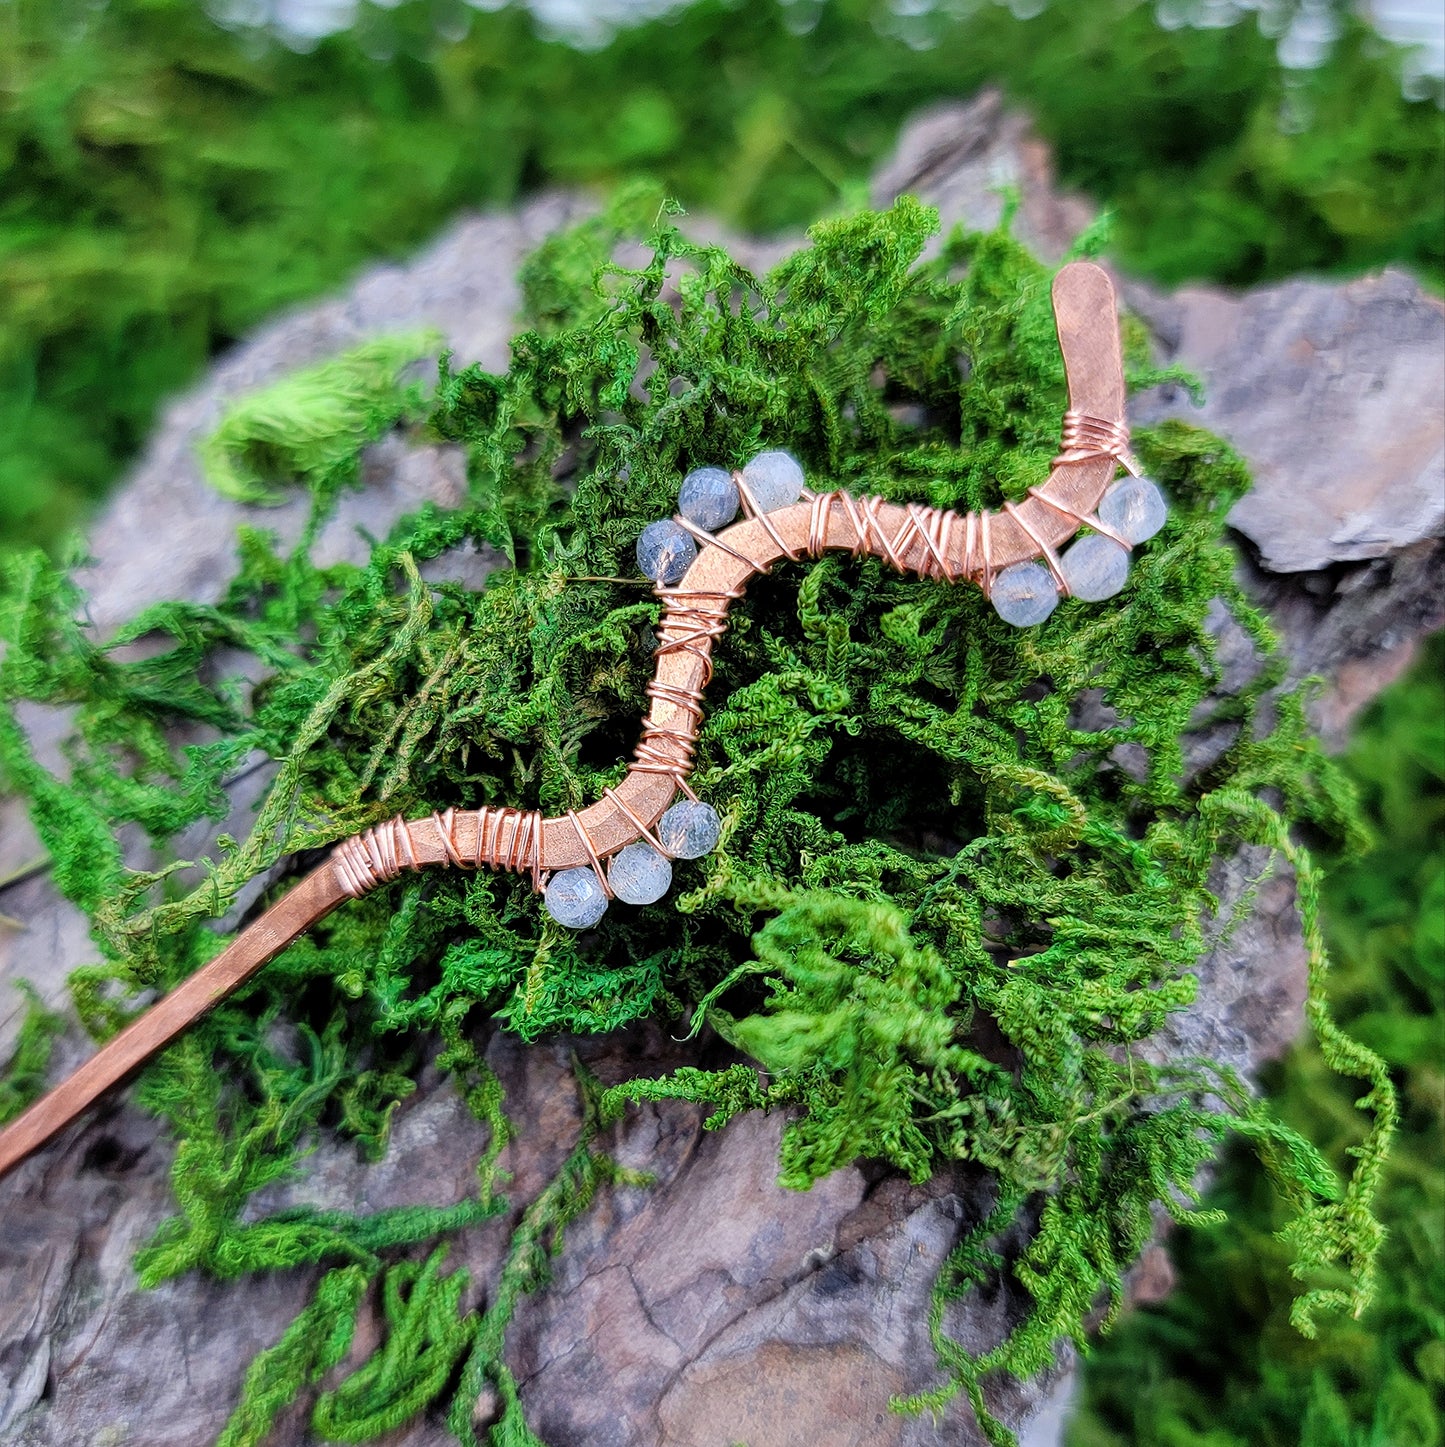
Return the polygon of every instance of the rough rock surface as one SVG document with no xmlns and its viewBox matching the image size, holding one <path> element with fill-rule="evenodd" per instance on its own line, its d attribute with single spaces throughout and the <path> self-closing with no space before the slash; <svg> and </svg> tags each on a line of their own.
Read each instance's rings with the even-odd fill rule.
<svg viewBox="0 0 1445 1447">
<path fill-rule="evenodd" d="M 1301 279 L 1236 295 L 1219 288 L 1189 287 L 1167 297 L 1134 282 L 1123 287 L 1127 304 L 1149 324 L 1163 360 L 1180 362 L 1201 377 L 1207 393 L 1198 409 L 1176 388 L 1161 388 L 1137 401 L 1136 423 L 1178 416 L 1220 433 L 1249 460 L 1255 484 L 1229 516 L 1243 543 L 1245 575 L 1287 641 L 1294 677 L 1323 674 L 1329 683 L 1315 707 L 1315 719 L 1327 741 L 1340 744 L 1354 713 L 1409 663 L 1418 639 L 1445 621 L 1445 589 L 1441 569 L 1445 514 L 1445 437 L 1440 406 L 1445 390 L 1445 304 L 1404 273 L 1390 271 L 1342 284 Z"/>
<path fill-rule="evenodd" d="M 779 1119 L 752 1118 L 704 1135 L 697 1109 L 674 1103 L 633 1112 L 612 1142 L 622 1160 L 657 1172 L 656 1186 L 607 1191 L 571 1231 L 551 1288 L 524 1303 L 508 1341 L 534 1425 L 555 1447 L 750 1447 L 975 1444 L 980 1437 L 964 1412 L 919 1422 L 887 1412 L 888 1395 L 929 1384 L 932 1358 L 922 1326 L 931 1275 L 961 1227 L 988 1206 L 965 1172 L 922 1188 L 854 1167 L 799 1196 L 774 1185 Z M 1234 521 L 1253 549 L 1244 567 L 1280 620 L 1299 668 L 1328 675 L 1322 720 L 1333 732 L 1401 666 L 1418 635 L 1439 622 L 1441 419 L 1420 377 L 1439 377 L 1445 337 L 1440 308 L 1403 276 L 1341 284 L 1293 283 L 1236 296 L 1198 287 L 1171 297 L 1130 286 L 1128 300 L 1154 326 L 1163 353 L 1203 372 L 1213 398 L 1199 419 L 1229 436 L 1258 467 L 1261 484 Z M 0 1186 L 0 1440 L 4 1447 L 198 1447 L 215 1439 L 253 1352 L 274 1340 L 305 1300 L 312 1276 L 300 1271 L 221 1285 L 193 1276 L 141 1293 L 131 1273 L 132 1251 L 169 1212 L 168 1149 L 152 1121 L 115 1099 Z M 93 532 L 92 615 L 103 630 L 159 595 L 215 596 L 243 510 L 201 485 L 192 452 L 230 398 L 376 332 L 434 324 L 465 360 L 504 363 L 520 256 L 579 205 L 553 196 L 505 216 L 464 220 L 412 264 L 369 272 L 343 297 L 279 320 L 215 367 L 205 384 L 171 408 L 147 456 Z M 1047 152 L 993 95 L 924 116 L 877 179 L 876 200 L 910 188 L 975 226 L 997 219 L 999 181 L 1020 187 L 1024 233 L 1043 253 L 1057 256 L 1089 212 L 1053 190 Z M 1200 1002 L 1160 1048 L 1209 1050 L 1248 1070 L 1282 1049 L 1298 1026 L 1304 963 L 1287 879 L 1268 884 L 1255 917 L 1200 965 Z M 388 1159 L 368 1168 L 339 1145 L 322 1146 L 304 1181 L 271 1198 L 372 1208 L 465 1195 L 481 1139 L 454 1092 L 427 1078 L 399 1115 Z M 499 1036 L 488 1048 L 521 1129 L 507 1156 L 516 1203 L 529 1200 L 565 1153 L 578 1123 L 569 1050 L 606 1081 L 680 1061 L 680 1048 L 660 1031 L 638 1028 L 613 1038 L 523 1048 Z M 24 975 L 58 1003 L 65 974 L 89 956 L 82 924 L 37 872 L 0 890 L 0 909 L 24 927 L 0 926 L 0 983 Z M 455 455 L 388 442 L 372 452 L 369 481 L 323 541 L 338 556 L 363 549 L 355 531 L 458 487 Z M 1050 1382 L 997 1391 L 994 1403 L 1038 1447 L 1057 1441 L 1068 1375 L 1064 1363 Z M 967 1305 L 952 1324 L 977 1346 L 997 1338 L 1018 1304 L 1007 1290 Z M 486 1284 L 501 1260 L 505 1221 L 464 1232 L 452 1256 Z M 12 809 L 0 814 L 0 876 L 35 855 L 34 839 Z M 1168 1290 L 1168 1261 L 1156 1247 L 1135 1275 L 1141 1296 Z M 442 1423 L 431 1419 L 395 1436 L 394 1447 L 447 1442 Z M 278 1445 L 310 1441 L 299 1410 L 275 1432 Z M 1141 418 L 1184 409 L 1179 397 L 1143 398 Z M 1258 861 L 1240 858 L 1221 887 L 1235 895 Z M 260 519 L 283 533 L 300 525 L 293 508 Z M 266 780 L 258 769 L 236 793 L 243 810 Z M 64 720 L 34 719 L 36 736 L 53 741 Z M 14 1037 L 15 1013 L 0 1016 L 0 1056 Z M 56 1063 L 68 1070 L 85 1048 L 70 1038 Z M 376 1322 L 362 1322 L 356 1358 L 375 1340 Z"/>
</svg>

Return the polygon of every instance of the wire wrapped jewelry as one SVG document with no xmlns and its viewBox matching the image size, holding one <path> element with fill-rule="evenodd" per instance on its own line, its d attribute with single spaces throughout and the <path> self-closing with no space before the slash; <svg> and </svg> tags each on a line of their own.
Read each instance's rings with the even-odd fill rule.
<svg viewBox="0 0 1445 1447">
<path fill-rule="evenodd" d="M 695 469 L 683 482 L 678 516 L 651 523 L 638 541 L 638 560 L 662 603 L 654 674 L 641 736 L 624 778 L 592 805 L 553 817 L 505 806 L 435 812 L 411 821 L 395 817 L 337 845 L 328 858 L 246 928 L 217 957 L 118 1034 L 65 1081 L 0 1132 L 0 1176 L 79 1115 L 93 1101 L 243 983 L 305 930 L 347 899 L 356 899 L 407 871 L 438 865 L 528 873 L 554 921 L 581 929 L 598 924 L 613 897 L 648 904 L 666 890 L 674 859 L 697 859 L 718 845 L 722 820 L 688 785 L 703 714 L 702 696 L 713 674 L 712 650 L 749 581 L 779 563 L 839 550 L 877 557 L 902 574 L 978 586 L 1002 618 L 1021 627 L 1043 623 L 1064 595 L 1094 601 L 1117 594 L 1127 578 L 1130 549 L 1158 531 L 1165 519 L 1165 500 L 1132 459 L 1124 413 L 1125 392 L 1113 289 L 1106 273 L 1092 263 L 1072 263 L 1054 278 L 1053 303 L 1070 395 L 1049 477 L 1018 502 L 964 514 L 839 490 L 812 493 L 795 458 L 777 449 L 760 453 L 739 470 Z"/>
</svg>

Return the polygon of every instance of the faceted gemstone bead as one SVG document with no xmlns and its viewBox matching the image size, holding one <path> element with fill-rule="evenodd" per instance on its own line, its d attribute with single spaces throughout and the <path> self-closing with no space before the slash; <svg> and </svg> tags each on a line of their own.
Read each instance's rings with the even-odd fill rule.
<svg viewBox="0 0 1445 1447">
<path fill-rule="evenodd" d="M 1111 539 L 1095 532 L 1078 537 L 1061 556 L 1060 567 L 1072 595 L 1087 602 L 1100 602 L 1115 595 L 1126 585 L 1129 569 L 1129 556 L 1127 550 Z"/>
<path fill-rule="evenodd" d="M 1059 596 L 1053 577 L 1045 566 L 1036 562 L 1024 562 L 1004 568 L 993 578 L 990 599 L 1001 619 L 1017 627 L 1033 626 L 1043 622 L 1055 609 Z"/>
<path fill-rule="evenodd" d="M 797 501 L 803 489 L 805 480 L 801 465 L 789 452 L 771 449 L 758 454 L 743 469 L 744 480 L 762 512 L 771 512 Z"/>
<path fill-rule="evenodd" d="M 739 509 L 739 496 L 737 486 L 729 473 L 718 467 L 702 467 L 690 471 L 683 481 L 679 494 L 679 512 L 687 520 L 707 532 L 713 532 L 733 521 Z"/>
<path fill-rule="evenodd" d="M 706 803 L 684 799 L 670 807 L 662 816 L 657 827 L 658 839 L 671 856 L 683 859 L 696 859 L 712 851 L 717 845 L 720 835 L 720 819 L 715 809 Z"/>
<path fill-rule="evenodd" d="M 640 534 L 636 549 L 637 561 L 644 574 L 656 583 L 666 586 L 675 584 L 680 581 L 695 558 L 697 549 L 693 538 L 679 525 L 669 518 L 651 523 Z"/>
<path fill-rule="evenodd" d="M 626 846 L 613 856 L 608 865 L 608 881 L 616 897 L 629 904 L 644 905 L 654 903 L 667 892 L 672 880 L 672 864 L 648 842 L 638 840 Z"/>
<path fill-rule="evenodd" d="M 1141 543 L 1158 533 L 1167 519 L 1167 505 L 1159 488 L 1152 480 L 1128 475 L 1115 482 L 1106 492 L 1098 508 L 1098 517 L 1106 525 L 1131 544 Z"/>
<path fill-rule="evenodd" d="M 563 869 L 553 875 L 544 892 L 544 905 L 553 919 L 567 928 L 580 930 L 596 924 L 606 912 L 608 901 L 598 877 L 590 866 Z"/>
</svg>

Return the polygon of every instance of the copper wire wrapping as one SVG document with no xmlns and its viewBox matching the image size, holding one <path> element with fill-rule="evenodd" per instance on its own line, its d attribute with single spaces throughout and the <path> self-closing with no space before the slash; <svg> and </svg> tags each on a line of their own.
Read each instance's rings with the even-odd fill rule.
<svg viewBox="0 0 1445 1447">
<path fill-rule="evenodd" d="M 446 864 L 463 868 L 471 862 L 464 859 L 456 842 L 455 833 L 455 825 L 456 821 L 454 808 L 450 807 L 440 812 L 434 811 L 431 818 L 444 852 Z"/>
<path fill-rule="evenodd" d="M 994 573 L 989 509 L 982 509 L 978 515 L 979 550 L 981 559 L 981 570 L 979 580 L 980 588 L 986 598 L 991 596 Z"/>
<path fill-rule="evenodd" d="M 579 848 L 600 877 L 602 860 L 641 836 L 656 844 L 643 819 L 659 817 L 677 787 L 696 799 L 687 782 L 701 716 L 700 693 L 711 671 L 711 644 L 721 635 L 729 604 L 755 574 L 766 573 L 778 557 L 796 558 L 843 546 L 831 536 L 843 516 L 851 526 L 853 555 L 874 554 L 896 568 L 926 576 L 975 579 L 987 595 L 999 569 L 1027 560 L 1046 538 L 1062 544 L 1061 530 L 1030 507 L 1029 526 L 1013 508 L 996 538 L 989 511 L 950 514 L 916 504 L 901 508 L 878 497 L 856 499 L 842 490 L 819 496 L 804 488 L 799 502 L 768 516 L 741 480 L 738 489 L 750 522 L 759 522 L 772 547 L 755 527 L 733 533 L 762 557 L 688 527 L 700 545 L 693 589 L 658 590 L 667 607 L 660 629 L 659 670 L 667 684 L 650 691 L 660 721 L 649 714 L 626 783 L 606 792 L 613 809 L 597 804 L 566 821 L 505 807 L 434 813 L 410 826 L 398 816 L 337 845 L 326 863 L 311 871 L 213 959 L 104 1045 L 85 1066 L 0 1131 L 0 1177 L 246 980 L 336 905 L 426 863 L 530 870 L 535 888 L 549 869 L 575 866 Z M 1090 262 L 1070 262 L 1055 278 L 1052 295 L 1070 396 L 1054 476 L 1030 495 L 1055 514 L 1129 545 L 1092 515 L 1119 465 L 1140 476 L 1122 414 L 1124 385 L 1114 293 L 1107 274 Z M 962 517 L 962 566 L 953 567 L 953 533 Z"/>
<path fill-rule="evenodd" d="M 665 857 L 672 857 L 649 827 L 634 810 L 633 811 L 612 787 L 604 787 L 603 796 L 607 799 L 638 829 L 640 836 Z"/>
<path fill-rule="evenodd" d="M 912 530 L 919 537 L 923 552 L 915 569 L 921 577 L 938 577 L 951 583 L 958 579 L 949 557 L 949 541 L 955 513 L 920 504 L 908 504 L 908 514 Z M 898 550 L 901 554 L 904 549 L 900 541 Z"/>
<path fill-rule="evenodd" d="M 535 888 L 539 883 L 542 870 L 542 836 L 544 820 L 539 810 L 524 811 L 505 806 L 500 808 L 486 807 L 477 812 L 477 835 L 471 865 L 515 872 L 530 871 Z"/>
<path fill-rule="evenodd" d="M 1053 460 L 1053 465 L 1091 460 L 1101 456 L 1113 456 L 1133 476 L 1143 476 L 1140 467 L 1130 450 L 1130 433 L 1126 423 L 1108 421 L 1070 409 L 1065 412 L 1062 427 L 1062 450 Z"/>
<path fill-rule="evenodd" d="M 1062 597 L 1069 597 L 1071 591 L 1069 587 L 1056 552 L 1034 528 L 1030 526 L 1014 503 L 1005 500 L 1003 510 L 1040 551 Z"/>
<path fill-rule="evenodd" d="M 1132 551 L 1133 544 L 1122 535 L 1105 523 L 1094 513 L 1079 513 L 1065 506 L 1049 496 L 1042 488 L 1035 486 L 1028 489 L 1028 495 L 1036 499 L 1049 508 L 1080 526 L 1085 526 L 1111 539 L 1127 550 Z"/>
<path fill-rule="evenodd" d="M 342 842 L 334 852 L 338 878 L 348 897 L 358 898 L 375 888 L 398 877 L 403 869 L 417 869 L 419 864 L 407 821 L 398 815 Z"/>
<path fill-rule="evenodd" d="M 766 510 L 759 506 L 741 471 L 733 470 L 732 478 L 738 490 L 744 513 L 748 519 L 760 522 L 782 554 L 790 560 L 796 560 L 801 554 L 799 549 L 787 542 Z"/>
<path fill-rule="evenodd" d="M 572 825 L 590 860 L 592 868 L 607 899 L 613 898 L 613 893 L 605 871 L 602 867 L 598 853 L 588 833 L 575 810 L 567 809 L 566 816 Z"/>
<path fill-rule="evenodd" d="M 832 505 L 841 494 L 837 492 L 822 494 L 811 494 L 809 500 L 811 505 L 806 550 L 809 555 L 817 557 L 827 550 L 828 536 Z"/>
<path fill-rule="evenodd" d="M 894 506 L 878 495 L 858 498 L 841 489 L 819 494 L 804 487 L 799 500 L 809 506 L 805 530 L 763 510 L 741 471 L 732 471 L 745 521 L 760 523 L 773 551 L 761 558 L 679 516 L 674 519 L 698 544 L 700 558 L 711 548 L 735 560 L 746 572 L 728 586 L 711 589 L 656 587 L 664 608 L 657 626 L 656 657 L 686 654 L 699 666 L 652 679 L 646 690 L 651 703 L 629 772 L 661 776 L 693 800 L 697 797 L 688 783 L 703 715 L 702 693 L 713 677 L 713 645 L 726 633 L 730 603 L 741 597 L 750 577 L 768 573 L 777 558 L 819 557 L 834 547 L 837 526 L 847 523 L 854 556 L 875 555 L 897 570 L 951 582 L 972 578 L 988 597 L 1000 567 L 1019 560 L 1014 533 L 999 534 L 989 508 L 960 513 L 915 502 Z M 543 818 L 540 812 L 488 807 L 477 812 L 475 845 L 466 858 L 458 840 L 456 811 L 449 809 L 430 815 L 443 863 L 531 872 L 535 885 L 543 876 Z M 417 865 L 416 845 L 403 819 L 378 825 L 336 849 L 336 872 L 347 894 L 357 895 Z M 1110 458 L 1137 475 L 1127 426 L 1073 407 L 1064 414 L 1057 466 Z M 601 860 L 618 848 L 615 825 L 599 825 L 599 820 L 626 818 L 628 834 L 666 853 L 647 821 L 613 788 L 602 791 L 616 814 L 592 817 L 591 824 L 609 836 L 603 849 L 575 810 L 566 814 L 587 858 L 610 896 Z M 1061 593 L 1069 593 L 1060 558 L 1037 514 L 1031 519 L 1021 506 L 1005 501 L 1001 512 L 1044 561 Z M 1030 487 L 1028 495 L 1056 514 L 1129 547 L 1128 543 L 1093 513 L 1055 498 L 1046 487 Z M 959 550 L 954 528 L 964 530 Z"/>
<path fill-rule="evenodd" d="M 657 656 L 687 651 L 703 664 L 702 687 L 710 682 L 713 672 L 711 645 L 727 630 L 727 605 L 742 596 L 742 584 L 731 589 L 714 592 L 684 591 L 660 588 L 656 590 L 664 604 L 664 614 L 658 625 L 658 644 L 654 651 Z"/>
<path fill-rule="evenodd" d="M 672 520 L 686 532 L 701 546 L 713 546 L 743 563 L 753 572 L 762 575 L 768 575 L 771 570 L 771 562 L 760 562 L 712 534 L 701 528 L 680 514 L 676 514 Z"/>
<path fill-rule="evenodd" d="M 683 721 L 681 728 L 658 722 L 652 709 L 644 722 L 643 735 L 634 752 L 633 769 L 638 772 L 667 775 L 690 798 L 697 799 L 687 782 L 696 741 L 696 732 L 702 716 L 701 692 L 704 681 L 700 678 L 690 687 L 684 688 L 652 680 L 646 688 L 647 695 L 656 702 L 668 703 L 682 713 Z"/>
</svg>

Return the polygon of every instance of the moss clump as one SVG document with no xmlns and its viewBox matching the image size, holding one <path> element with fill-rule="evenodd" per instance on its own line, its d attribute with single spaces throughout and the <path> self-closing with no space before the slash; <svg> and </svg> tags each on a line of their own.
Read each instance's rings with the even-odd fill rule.
<svg viewBox="0 0 1445 1447">
<path fill-rule="evenodd" d="M 466 1360 L 450 1420 L 471 1441 L 469 1394 L 490 1378 L 506 1411 L 494 1443 L 529 1442 L 499 1348 L 512 1301 L 545 1277 L 546 1250 L 612 1168 L 591 1133 L 634 1098 L 707 1101 L 715 1127 L 743 1109 L 787 1106 L 783 1178 L 798 1188 L 863 1153 L 917 1177 L 962 1161 L 991 1179 L 993 1208 L 942 1269 L 933 1319 L 941 1383 L 904 1409 L 937 1407 L 962 1388 L 998 1442 L 981 1390 L 988 1371 L 1034 1372 L 1118 1289 L 1160 1206 L 1187 1221 L 1194 1170 L 1231 1127 L 1254 1147 L 1290 1202 L 1302 1327 L 1322 1308 L 1364 1306 L 1377 1239 L 1368 1204 L 1395 1106 L 1382 1065 L 1332 1027 L 1324 1003 L 1314 872 L 1291 829 L 1353 838 L 1348 791 L 1306 735 L 1300 696 L 1273 692 L 1281 671 L 1266 624 L 1240 594 L 1221 530 L 1246 470 L 1217 438 L 1174 424 L 1137 439 L 1176 507 L 1117 607 L 1065 603 L 1041 630 L 1008 629 L 975 589 L 903 579 L 874 560 L 832 556 L 756 585 L 720 649 L 694 782 L 725 819 L 720 852 L 680 871 L 672 899 L 640 911 L 615 910 L 584 938 L 552 927 L 523 879 L 441 873 L 400 882 L 333 915 L 149 1070 L 142 1098 L 174 1123 L 178 1214 L 140 1255 L 142 1279 L 326 1263 L 317 1319 L 258 1362 L 227 1444 L 260 1442 L 275 1404 L 336 1361 L 358 1279 L 383 1278 L 392 1328 L 425 1350 L 389 1349 L 317 1405 L 328 1435 L 357 1441 L 452 1389 L 442 1363 Z M 80 599 L 39 557 L 12 568 L 0 694 L 75 708 L 69 781 L 37 765 L 11 712 L 0 716 L 0 763 L 31 804 L 63 890 L 89 913 L 102 962 L 75 979 L 76 1004 L 97 1034 L 119 1023 L 128 991 L 170 984 L 218 948 L 208 923 L 259 869 L 393 813 L 493 801 L 563 811 L 617 782 L 638 728 L 658 607 L 629 565 L 639 528 L 671 510 L 684 471 L 773 444 L 794 448 L 817 483 L 967 509 L 1018 496 L 1047 473 L 1065 395 L 1044 270 L 1004 233 L 948 238 L 936 260 L 919 261 L 937 219 L 914 201 L 814 227 L 810 244 L 764 278 L 681 236 L 664 209 L 640 269 L 609 265 L 638 197 L 543 247 L 524 275 L 530 318 L 503 376 L 442 365 L 428 428 L 467 451 L 466 502 L 405 517 L 362 565 L 323 568 L 251 531 L 221 603 L 153 607 L 120 636 L 168 635 L 171 647 L 125 662 L 74 622 Z M 1210 869 L 1243 844 L 1261 845 L 1294 864 L 1312 959 L 1310 1016 L 1330 1065 L 1368 1083 L 1369 1125 L 1348 1183 L 1211 1061 L 1154 1065 L 1132 1048 L 1193 999 L 1192 967 L 1218 929 Z M 653 1014 L 707 1022 L 763 1065 L 636 1080 L 594 1097 L 577 1154 L 526 1217 L 492 1308 L 469 1315 L 437 1262 L 419 1272 L 405 1250 L 496 1210 L 493 1158 L 508 1127 L 475 1037 L 495 1025 L 522 1036 L 601 1031 Z M 417 1046 L 435 1035 L 478 1116 L 479 1190 L 472 1201 L 374 1218 L 244 1213 L 252 1192 L 291 1169 L 317 1129 L 340 1129 L 379 1151 Z M 183 871 L 129 872 L 114 831 L 138 823 L 158 845 L 224 807 L 227 772 L 256 748 L 278 762 L 278 776 L 247 839 L 225 845 L 188 892 Z M 1010 1270 L 1034 1302 L 1018 1331 L 979 1360 L 946 1336 L 945 1303 L 994 1270 Z M 1222 700 L 1208 612 L 1217 598 L 1258 646 L 1261 667 L 1243 691 Z M 421 568 L 467 542 L 503 548 L 516 562 L 479 592 L 423 581 Z M 305 429 L 319 517 L 354 459 Z M 1221 753 L 1192 766 L 1181 740 L 1204 717 L 1219 729 Z M 990 1242 L 1015 1221 L 1037 1220 L 1020 1255 L 1005 1263 Z M 262 677 L 250 691 L 212 671 L 240 648 Z M 267 1025 L 284 1014 L 306 1047 L 284 1056 Z M 258 434 L 274 449 L 277 430 L 251 406 Z M 1133 382 L 1151 380 L 1134 347 Z"/>
<path fill-rule="evenodd" d="M 1443 1437 L 1439 1404 L 1445 1385 L 1445 1189 L 1445 1090 L 1439 1048 L 1445 1029 L 1445 714 L 1441 706 L 1445 636 L 1437 636 L 1410 676 L 1386 694 L 1363 720 L 1342 764 L 1359 788 L 1375 840 L 1370 855 L 1332 869 L 1324 895 L 1326 927 L 1337 966 L 1331 990 L 1344 1021 L 1387 1062 L 1401 1096 L 1402 1120 L 1380 1192 L 1380 1215 L 1387 1232 L 1381 1255 L 1379 1300 L 1363 1319 L 1335 1318 L 1312 1340 L 1288 1330 L 1289 1254 L 1284 1215 L 1243 1159 L 1230 1158 L 1211 1200 L 1229 1212 L 1229 1226 L 1182 1237 L 1174 1247 L 1181 1281 L 1166 1303 L 1131 1315 L 1095 1354 L 1085 1375 L 1086 1398 L 1068 1438 L 1073 1447 L 1117 1447 L 1136 1442 L 1242 1447 L 1437 1447 Z M 1350 1085 L 1324 1071 L 1317 1053 L 1301 1045 L 1267 1081 L 1279 1113 L 1341 1160 L 1358 1137 Z"/>
</svg>

